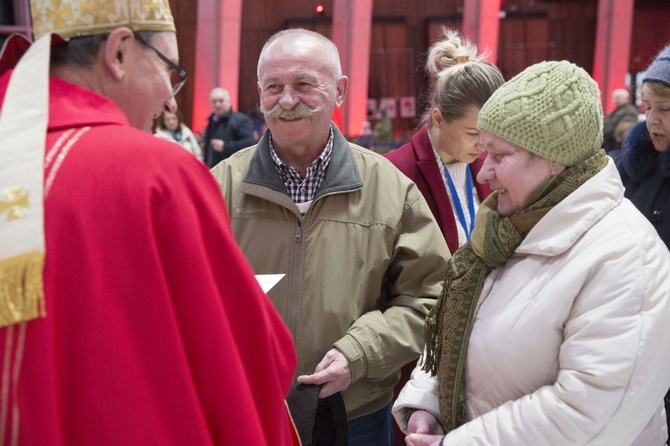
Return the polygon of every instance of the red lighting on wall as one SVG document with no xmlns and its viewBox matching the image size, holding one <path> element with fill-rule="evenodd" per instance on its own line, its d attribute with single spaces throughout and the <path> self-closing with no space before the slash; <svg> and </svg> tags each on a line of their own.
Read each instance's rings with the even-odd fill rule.
<svg viewBox="0 0 670 446">
<path fill-rule="evenodd" d="M 325 11 L 325 9 L 323 5 L 322 4 L 318 4 L 315 8 L 315 12 L 319 15 L 323 15 Z"/>
</svg>

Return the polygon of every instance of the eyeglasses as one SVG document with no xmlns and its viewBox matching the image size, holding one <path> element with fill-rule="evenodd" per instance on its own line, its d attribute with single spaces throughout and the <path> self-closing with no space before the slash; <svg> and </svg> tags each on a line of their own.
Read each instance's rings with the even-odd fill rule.
<svg viewBox="0 0 670 446">
<path fill-rule="evenodd" d="M 188 74 L 186 71 L 175 64 L 157 49 L 151 45 L 138 35 L 136 33 L 134 38 L 140 42 L 140 43 L 154 51 L 159 58 L 167 65 L 171 72 L 171 79 L 172 87 L 171 98 L 177 94 L 183 86 L 188 78 Z"/>
</svg>

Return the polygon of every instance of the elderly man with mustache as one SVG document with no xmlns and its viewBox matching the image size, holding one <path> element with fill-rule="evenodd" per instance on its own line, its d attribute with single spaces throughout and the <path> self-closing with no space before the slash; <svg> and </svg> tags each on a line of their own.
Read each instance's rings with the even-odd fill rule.
<svg viewBox="0 0 670 446">
<path fill-rule="evenodd" d="M 257 274 L 278 273 L 287 274 L 268 294 L 292 332 L 299 359 L 297 378 L 300 383 L 321 385 L 321 399 L 340 392 L 346 408 L 349 445 L 392 445 L 390 405 L 401 366 L 421 354 L 424 319 L 439 294 L 450 253 L 427 204 L 417 187 L 384 158 L 346 140 L 331 119 L 334 109 L 342 105 L 349 80 L 342 75 L 337 47 L 322 35 L 298 28 L 275 33 L 265 44 L 259 58 L 257 75 L 261 109 L 269 127 L 257 145 L 236 153 L 212 169 L 228 205 L 235 237 Z"/>
</svg>

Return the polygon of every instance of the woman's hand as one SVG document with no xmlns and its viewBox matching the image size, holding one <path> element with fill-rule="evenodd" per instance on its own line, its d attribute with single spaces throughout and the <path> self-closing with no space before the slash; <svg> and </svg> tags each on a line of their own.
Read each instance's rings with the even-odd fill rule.
<svg viewBox="0 0 670 446">
<path fill-rule="evenodd" d="M 444 435 L 444 431 L 436 418 L 430 412 L 423 410 L 417 410 L 410 415 L 407 426 L 407 434 L 417 433 L 420 434 Z M 425 444 L 431 444 L 430 442 Z"/>
<path fill-rule="evenodd" d="M 441 435 L 429 435 L 413 433 L 407 436 L 405 440 L 407 446 L 440 446 L 443 444 L 441 442 L 445 436 Z"/>
<path fill-rule="evenodd" d="M 430 412 L 423 410 L 418 410 L 413 412 L 408 421 L 407 430 L 408 434 L 405 439 L 406 445 L 411 446 L 439 446 L 444 436 L 444 430 L 435 417 Z"/>
</svg>

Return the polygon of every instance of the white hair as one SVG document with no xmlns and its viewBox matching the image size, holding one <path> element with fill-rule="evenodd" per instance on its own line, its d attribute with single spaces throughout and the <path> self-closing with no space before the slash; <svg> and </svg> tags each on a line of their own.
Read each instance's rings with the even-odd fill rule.
<svg viewBox="0 0 670 446">
<path fill-rule="evenodd" d="M 276 41 L 285 39 L 294 40 L 303 37 L 311 39 L 319 43 L 325 54 L 322 60 L 326 65 L 328 70 L 335 81 L 342 76 L 342 72 L 339 54 L 337 47 L 331 40 L 316 32 L 300 28 L 282 30 L 276 33 L 269 38 L 264 45 L 259 56 L 257 68 L 257 76 L 260 81 L 260 66 L 267 48 Z"/>
<path fill-rule="evenodd" d="M 217 88 L 212 89 L 210 93 L 210 99 L 215 96 L 223 95 L 226 100 L 230 100 L 230 95 L 228 91 L 226 89 L 219 87 L 215 87 Z"/>
</svg>

